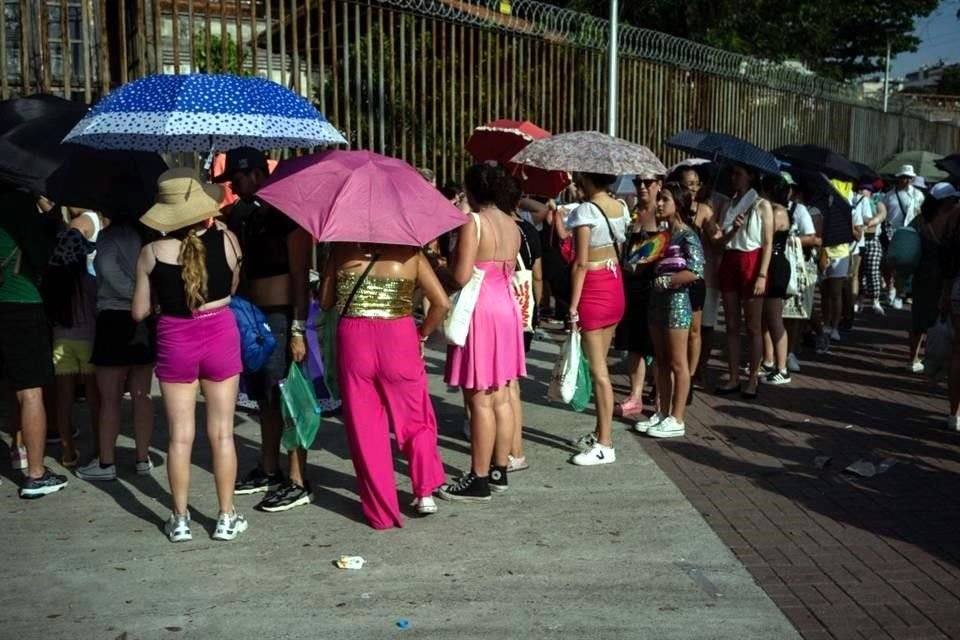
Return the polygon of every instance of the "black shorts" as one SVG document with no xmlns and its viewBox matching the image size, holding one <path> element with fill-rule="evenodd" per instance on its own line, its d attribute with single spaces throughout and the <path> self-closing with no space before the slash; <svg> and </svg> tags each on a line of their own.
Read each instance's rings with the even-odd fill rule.
<svg viewBox="0 0 960 640">
<path fill-rule="evenodd" d="M 289 329 L 292 317 L 292 307 L 265 307 L 261 309 L 276 341 L 276 348 L 260 371 L 254 373 L 244 372 L 244 378 L 248 396 L 252 399 L 257 401 L 261 407 L 279 408 L 281 401 L 279 389 L 279 382 L 286 378 L 290 364 L 289 347 Z"/>
<path fill-rule="evenodd" d="M 704 279 L 698 279 L 689 287 L 689 296 L 692 310 L 694 313 L 703 311 L 706 299 L 706 285 Z"/>
<path fill-rule="evenodd" d="M 91 361 L 95 366 L 110 367 L 125 367 L 151 365 L 156 362 L 156 342 L 155 319 L 151 318 L 139 323 L 132 318 L 130 311 L 120 310 L 104 310 L 97 313 L 95 337 Z"/>
<path fill-rule="evenodd" d="M 53 383 L 54 377 L 50 328 L 44 309 L 44 305 L 39 303 L 0 303 L 0 373 L 15 391 L 43 387 Z"/>
</svg>

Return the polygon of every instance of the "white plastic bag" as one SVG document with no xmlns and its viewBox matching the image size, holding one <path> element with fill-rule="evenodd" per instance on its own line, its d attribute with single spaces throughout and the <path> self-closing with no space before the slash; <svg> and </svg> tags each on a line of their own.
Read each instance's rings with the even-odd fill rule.
<svg viewBox="0 0 960 640">
<path fill-rule="evenodd" d="M 562 345 L 559 356 L 555 364 L 548 392 L 548 399 L 569 404 L 573 398 L 576 391 L 581 354 L 581 338 L 578 330 L 573 330 Z"/>
<path fill-rule="evenodd" d="M 459 346 L 464 346 L 468 335 L 473 313 L 478 299 L 485 273 L 474 266 L 471 278 L 463 288 L 450 297 L 451 307 L 444 321 L 443 332 L 449 343 Z M 481 236 L 481 226 L 478 214 L 470 212 L 476 222 L 478 244 Z"/>
<path fill-rule="evenodd" d="M 534 302 L 533 281 L 533 272 L 527 267 L 523 261 L 522 257 L 518 252 L 517 259 L 518 268 L 514 273 L 512 277 L 512 286 L 513 292 L 519 306 L 521 319 L 524 331 L 529 332 L 533 331 Z"/>
<path fill-rule="evenodd" d="M 795 236 L 788 238 L 785 249 L 785 256 L 788 262 L 790 270 L 790 276 L 786 288 L 786 292 L 787 296 L 796 296 L 800 294 L 800 286 L 799 281 L 800 271 L 804 266 L 802 246 L 799 239 Z"/>
<path fill-rule="evenodd" d="M 954 336 L 953 326 L 950 318 L 940 318 L 935 325 L 928 330 L 925 345 L 924 372 L 931 378 L 936 378 L 940 372 L 949 370 L 953 350 Z"/>
</svg>

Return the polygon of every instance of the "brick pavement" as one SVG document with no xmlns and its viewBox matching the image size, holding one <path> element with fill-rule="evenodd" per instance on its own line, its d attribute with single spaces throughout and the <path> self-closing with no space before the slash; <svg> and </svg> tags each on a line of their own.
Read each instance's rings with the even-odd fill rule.
<svg viewBox="0 0 960 640">
<path fill-rule="evenodd" d="M 888 318 L 865 317 L 848 339 L 826 356 L 802 355 L 802 371 L 788 387 L 763 387 L 757 402 L 699 394 L 687 417 L 687 438 L 670 441 L 643 440 L 645 449 L 689 499 L 806 639 L 837 638 L 960 638 L 960 509 L 960 436 L 942 429 L 946 412 L 945 385 L 906 372 L 908 313 L 902 311 Z M 865 479 L 842 470 L 859 457 L 876 463 L 891 457 L 897 463 L 884 473 Z M 830 464 L 819 470 L 813 461 L 819 456 L 831 456 Z M 720 374 L 720 361 L 711 362 L 714 379 Z"/>
</svg>

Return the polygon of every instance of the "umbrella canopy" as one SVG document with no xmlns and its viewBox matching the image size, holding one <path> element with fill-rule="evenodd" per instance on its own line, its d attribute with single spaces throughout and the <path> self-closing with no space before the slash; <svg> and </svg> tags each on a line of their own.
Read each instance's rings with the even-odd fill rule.
<svg viewBox="0 0 960 640">
<path fill-rule="evenodd" d="M 743 140 L 730 135 L 698 130 L 683 130 L 665 141 L 666 145 L 698 157 L 714 160 L 723 160 L 747 166 L 762 173 L 774 175 L 779 174 L 780 169 L 775 157 L 770 153 Z"/>
<path fill-rule="evenodd" d="M 960 153 L 954 153 L 939 160 L 935 161 L 935 165 L 940 169 L 955 178 L 960 178 Z"/>
<path fill-rule="evenodd" d="M 467 143 L 466 149 L 477 162 L 495 161 L 503 166 L 521 181 L 523 193 L 547 197 L 556 197 L 570 182 L 569 172 L 564 171 L 550 171 L 533 167 L 525 167 L 509 161 L 518 153 L 533 141 L 549 137 L 549 132 L 528 121 L 497 120 L 476 128 Z"/>
<path fill-rule="evenodd" d="M 852 218 L 852 206 L 844 196 L 840 194 L 831 182 L 824 174 L 801 167 L 791 167 L 790 173 L 803 192 L 805 204 L 816 208 L 823 214 L 824 218 L 822 237 L 824 246 L 832 246 L 853 241 Z"/>
<path fill-rule="evenodd" d="M 854 161 L 851 162 L 859 171 L 858 181 L 860 184 L 869 183 L 874 183 L 880 179 L 880 174 L 866 164 Z"/>
<path fill-rule="evenodd" d="M 48 95 L 41 95 L 0 102 L 0 178 L 62 204 L 88 208 L 106 213 L 111 216 L 126 215 L 137 217 L 152 205 L 157 187 L 157 178 L 167 167 L 159 155 L 143 152 L 98 150 L 74 144 L 61 144 L 61 140 L 87 112 L 83 105 Z"/>
<path fill-rule="evenodd" d="M 191 74 L 187 75 L 152 75 L 122 86 L 97 103 L 67 136 L 65 140 L 97 148 L 141 150 L 160 152 L 200 152 L 213 150 L 224 151 L 245 146 L 264 150 L 276 148 L 301 147 L 346 143 L 345 139 L 309 102 L 275 82 L 259 78 L 228 75 Z"/>
<path fill-rule="evenodd" d="M 917 175 L 930 182 L 941 181 L 947 177 L 946 173 L 937 167 L 937 162 L 945 158 L 941 155 L 925 151 L 913 150 L 899 153 L 888 159 L 878 170 L 881 175 L 887 177 L 895 177 L 903 165 L 912 165 Z"/>
<path fill-rule="evenodd" d="M 703 158 L 687 158 L 675 164 L 668 169 L 667 176 L 671 175 L 681 168 L 694 167 L 705 164 L 709 164 L 711 160 Z"/>
<path fill-rule="evenodd" d="M 266 184 L 258 192 L 258 196 L 290 217 L 321 242 L 356 242 L 411 246 L 424 246 L 444 233 L 464 225 L 466 217 L 445 198 L 441 192 L 430 185 L 407 162 L 366 151 L 332 150 L 281 162 Z"/>
<path fill-rule="evenodd" d="M 519 164 L 551 170 L 598 173 L 612 175 L 651 173 L 661 175 L 666 174 L 666 168 L 649 148 L 596 131 L 580 131 L 556 135 L 532 142 L 515 156 L 511 160 Z"/>
<path fill-rule="evenodd" d="M 850 181 L 858 181 L 862 171 L 852 162 L 842 155 L 824 147 L 808 144 L 803 145 L 787 145 L 776 148 L 772 152 L 776 157 L 789 163 L 793 166 L 798 166 L 813 170 L 820 170 L 829 176 Z"/>
</svg>

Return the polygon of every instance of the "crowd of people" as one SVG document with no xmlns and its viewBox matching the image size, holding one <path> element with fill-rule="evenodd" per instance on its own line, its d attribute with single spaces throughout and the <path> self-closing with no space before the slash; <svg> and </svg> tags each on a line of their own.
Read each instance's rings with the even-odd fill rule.
<svg viewBox="0 0 960 640">
<path fill-rule="evenodd" d="M 509 488 L 509 475 L 530 467 L 523 449 L 520 379 L 527 375 L 526 356 L 539 325 L 579 333 L 593 388 L 595 427 L 575 440 L 574 466 L 594 466 L 615 463 L 614 418 L 629 420 L 636 432 L 659 438 L 682 437 L 694 389 L 755 400 L 765 385 L 787 385 L 798 371 L 804 342 L 823 355 L 850 330 L 858 314 L 912 305 L 909 370 L 921 373 L 923 335 L 951 310 L 960 330 L 960 212 L 957 182 L 918 187 L 913 167 L 903 166 L 887 191 L 881 182 L 834 183 L 850 205 L 845 219 L 813 206 L 813 194 L 789 172 L 762 176 L 749 166 L 687 162 L 662 175 L 637 174 L 623 194 L 617 176 L 582 172 L 558 201 L 524 196 L 520 182 L 501 167 L 482 163 L 468 169 L 463 184 L 444 184 L 441 191 L 465 214 L 463 226 L 424 248 L 333 242 L 315 255 L 311 235 L 256 195 L 270 174 L 265 154 L 243 147 L 227 154 L 225 170 L 205 185 L 192 169 L 170 169 L 159 178 L 157 203 L 137 221 L 52 203 L 7 184 L 0 189 L 0 354 L 5 382 L 13 390 L 11 463 L 24 473 L 19 495 L 33 499 L 64 489 L 68 478 L 45 467 L 47 437 L 59 442 L 60 464 L 88 482 L 111 481 L 124 473 L 115 457 L 123 397 L 131 394 L 136 474 L 153 474 L 152 378 L 159 382 L 169 435 L 166 464 L 173 506 L 163 531 L 173 543 L 192 539 L 189 490 L 198 391 L 202 391 L 219 509 L 214 539 L 231 541 L 249 525 L 234 505 L 234 495 L 264 494 L 257 509 L 278 513 L 312 502 L 305 447 L 293 448 L 282 468 L 280 386 L 291 364 L 305 362 L 308 309 L 313 300 L 337 317 L 335 356 L 343 418 L 364 516 L 375 529 L 403 526 L 394 474 L 391 432 L 409 464 L 415 514 L 436 513 L 436 496 L 451 502 L 485 502 Z M 444 382 L 463 391 L 466 433 L 471 442 L 471 466 L 461 477 L 446 478 L 423 357 L 425 342 L 441 328 L 451 306 L 450 295 L 476 278 L 481 283 L 465 344 L 447 346 Z M 278 347 L 257 373 L 244 372 L 238 327 L 228 305 L 237 294 L 261 309 Z M 262 445 L 258 466 L 239 474 L 233 430 L 240 383 L 258 406 Z M 91 415 L 93 450 L 83 463 L 70 417 L 78 385 L 82 386 Z M 707 366 L 722 312 L 726 338 L 726 377 L 711 381 Z M 516 271 L 530 271 L 536 307 L 528 323 L 514 295 Z M 960 429 L 960 349 L 951 366 L 949 426 Z M 622 355 L 629 375 L 629 393 L 618 402 L 607 363 Z M 892 259 L 908 228 L 920 239 L 915 259 Z M 224 207 L 223 183 L 228 181 L 238 200 Z M 311 285 L 310 270 L 319 271 L 319 284 Z"/>
</svg>

